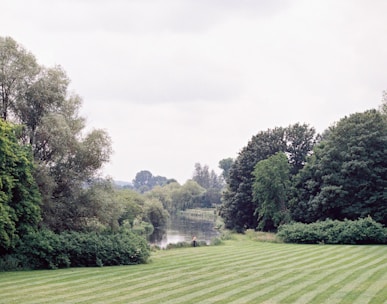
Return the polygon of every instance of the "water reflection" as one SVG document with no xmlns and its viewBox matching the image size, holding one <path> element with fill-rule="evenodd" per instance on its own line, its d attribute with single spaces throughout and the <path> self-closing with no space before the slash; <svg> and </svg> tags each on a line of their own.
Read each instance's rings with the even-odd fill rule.
<svg viewBox="0 0 387 304">
<path fill-rule="evenodd" d="M 186 217 L 181 215 L 171 217 L 167 225 L 166 229 L 155 229 L 154 233 L 150 236 L 149 241 L 150 243 L 158 246 L 164 248 L 169 244 L 175 244 L 179 242 L 191 242 L 194 235 L 198 242 L 204 241 L 208 244 L 216 237 L 219 235 L 219 231 L 214 228 L 215 224 L 215 218 L 211 220 L 199 217 L 198 218 Z"/>
</svg>

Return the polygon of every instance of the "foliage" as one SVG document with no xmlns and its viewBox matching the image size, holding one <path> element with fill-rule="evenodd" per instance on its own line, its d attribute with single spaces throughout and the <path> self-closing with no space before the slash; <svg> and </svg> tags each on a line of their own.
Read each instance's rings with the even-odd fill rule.
<svg viewBox="0 0 387 304">
<path fill-rule="evenodd" d="M 166 177 L 158 176 L 153 176 L 153 175 L 150 171 L 144 170 L 137 173 L 133 182 L 134 189 L 141 193 L 144 193 L 153 189 L 154 187 L 159 186 L 163 186 L 169 183 L 170 182 Z"/>
<path fill-rule="evenodd" d="M 196 182 L 192 180 L 187 180 L 185 184 L 181 185 L 176 182 L 170 183 L 162 187 L 157 186 L 150 191 L 145 194 L 146 199 L 156 199 L 162 203 L 163 207 L 167 210 L 169 214 L 175 214 L 179 211 L 199 207 L 201 207 L 203 203 L 203 197 L 207 190 L 202 187 Z"/>
<path fill-rule="evenodd" d="M 152 224 L 154 228 L 161 228 L 166 226 L 169 215 L 167 211 L 164 209 L 162 203 L 159 201 L 154 199 L 152 200 L 147 200 L 144 205 L 144 214 L 143 219 Z"/>
<path fill-rule="evenodd" d="M 223 171 L 222 172 L 222 177 L 224 181 L 228 182 L 229 174 L 230 174 L 230 170 L 234 162 L 234 159 L 232 158 L 227 158 L 219 161 L 219 169 L 220 167 Z"/>
<path fill-rule="evenodd" d="M 40 212 L 40 196 L 35 182 L 32 175 L 33 168 L 31 152 L 27 147 L 21 146 L 18 142 L 16 135 L 18 128 L 0 119 L 0 254 L 3 254 L 13 248 L 18 238 L 29 231 L 36 229 L 41 219 Z"/>
<path fill-rule="evenodd" d="M 294 179 L 294 192 L 290 207 L 294 220 L 309 223 L 328 218 L 341 220 L 362 218 L 370 215 L 374 220 L 387 225 L 387 212 L 385 207 L 387 203 L 387 122 L 377 110 L 371 110 L 363 113 L 356 113 L 342 119 L 328 130 L 319 144 L 315 148 L 307 164 Z"/>
<path fill-rule="evenodd" d="M 119 225 L 125 227 L 129 229 L 133 227 L 135 219 L 142 218 L 143 208 L 145 198 L 137 192 L 127 189 L 122 190 L 115 190 L 115 194 L 117 201 L 117 205 L 119 205 L 121 209 L 121 212 L 118 218 Z"/>
<path fill-rule="evenodd" d="M 42 200 L 42 214 L 44 223 L 50 228 L 56 231 L 62 231 L 66 229 L 83 229 L 82 225 L 85 221 L 82 214 L 84 210 L 79 210 L 78 202 L 84 194 L 83 190 L 84 184 L 94 178 L 103 164 L 109 160 L 111 152 L 111 144 L 110 139 L 106 132 L 101 130 L 93 130 L 86 134 L 82 133 L 85 127 L 85 119 L 79 116 L 79 112 L 82 101 L 80 97 L 68 92 L 69 79 L 63 69 L 58 66 L 48 68 L 38 65 L 34 56 L 28 52 L 13 39 L 0 37 L 0 111 L 3 119 L 23 124 L 23 130 L 17 135 L 20 141 L 31 146 L 36 169 L 34 178 L 39 188 Z"/>
<path fill-rule="evenodd" d="M 253 172 L 255 166 L 259 161 L 264 160 L 278 152 L 282 152 L 286 153 L 290 161 L 292 174 L 296 174 L 304 164 L 314 144 L 315 140 L 314 136 L 315 130 L 305 125 L 296 124 L 285 128 L 276 128 L 263 131 L 252 137 L 247 146 L 243 148 L 234 162 L 230 170 L 227 188 L 223 195 L 223 203 L 219 213 L 224 219 L 226 228 L 242 231 L 248 228 L 255 228 L 257 223 L 258 216 L 255 212 L 255 205 L 253 201 L 253 197 L 252 188 L 254 180 Z"/>
<path fill-rule="evenodd" d="M 290 243 L 319 244 L 317 243 L 332 244 L 387 244 L 387 228 L 383 228 L 381 224 L 375 221 L 370 217 L 356 220 L 346 220 L 342 221 L 336 220 L 326 220 L 309 224 L 299 223 L 287 224 L 280 227 L 277 236 L 285 242 Z"/>
<path fill-rule="evenodd" d="M 1 118 L 6 121 L 10 116 L 11 112 L 15 110 L 16 106 L 16 102 L 21 96 L 25 94 L 27 88 L 34 81 L 36 76 L 39 72 L 39 66 L 37 65 L 35 57 L 23 47 L 17 44 L 17 42 L 10 37 L 0 37 L 0 104 Z"/>
<path fill-rule="evenodd" d="M 253 200 L 256 206 L 255 213 L 257 216 L 257 229 L 265 231 L 276 231 L 279 226 L 289 221 L 290 217 L 287 207 L 287 203 L 290 180 L 290 166 L 286 156 L 283 152 L 279 152 L 265 160 L 258 162 L 255 167 L 253 174 L 255 178 L 253 185 Z"/>
<path fill-rule="evenodd" d="M 208 208 L 221 203 L 221 191 L 223 187 L 223 183 L 222 178 L 217 175 L 214 170 L 210 171 L 208 165 L 203 166 L 199 163 L 195 163 L 195 169 L 192 180 L 198 183 L 202 187 L 207 190 L 203 194 L 201 200 L 201 206 L 198 207 L 204 207 Z"/>
<path fill-rule="evenodd" d="M 22 268 L 43 269 L 51 269 L 67 267 L 104 266 L 137 264 L 146 262 L 150 254 L 149 247 L 144 239 L 128 231 L 122 231 L 118 233 L 102 233 L 90 232 L 86 233 L 72 232 L 65 232 L 60 234 L 56 234 L 49 230 L 43 229 L 43 230 L 25 235 L 21 240 L 16 252 Z"/>
<path fill-rule="evenodd" d="M 202 196 L 207 191 L 196 182 L 192 180 L 187 180 L 187 182 L 183 185 L 171 193 L 171 196 L 173 204 L 173 208 L 172 213 L 176 213 L 177 211 L 201 207 L 202 203 Z"/>
</svg>

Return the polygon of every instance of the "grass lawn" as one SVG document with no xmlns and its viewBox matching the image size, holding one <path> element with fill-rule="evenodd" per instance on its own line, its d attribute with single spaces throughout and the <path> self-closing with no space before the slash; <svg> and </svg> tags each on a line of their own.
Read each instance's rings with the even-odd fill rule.
<svg viewBox="0 0 387 304">
<path fill-rule="evenodd" d="M 387 303 L 387 246 L 294 245 L 259 242 L 246 235 L 238 235 L 232 240 L 226 241 L 223 245 L 191 248 L 185 248 L 154 252 L 149 263 L 145 265 L 93 268 L 78 268 L 44 271 L 32 271 L 0 273 L 0 303 L 163 303 L 330 303 Z"/>
</svg>

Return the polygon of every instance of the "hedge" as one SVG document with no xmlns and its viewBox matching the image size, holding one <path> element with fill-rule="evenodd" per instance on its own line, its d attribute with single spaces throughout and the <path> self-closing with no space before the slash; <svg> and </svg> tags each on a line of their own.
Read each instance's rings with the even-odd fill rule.
<svg viewBox="0 0 387 304">
<path fill-rule="evenodd" d="M 68 232 L 57 234 L 49 230 L 41 230 L 34 233 L 30 233 L 21 239 L 14 253 L 7 256 L 3 256 L 0 260 L 0 270 L 9 270 L 9 268 L 34 269 L 51 269 L 71 267 L 126 265 L 146 263 L 150 255 L 150 249 L 145 239 L 129 231 L 118 233 L 102 233 L 90 232 L 86 233 L 76 232 Z"/>
<path fill-rule="evenodd" d="M 327 220 L 309 224 L 299 223 L 286 224 L 279 227 L 277 237 L 287 243 L 316 244 L 322 243 L 329 244 L 387 244 L 387 228 L 375 221 L 370 217 L 354 220 L 346 220 L 342 221 L 336 220 Z"/>
</svg>

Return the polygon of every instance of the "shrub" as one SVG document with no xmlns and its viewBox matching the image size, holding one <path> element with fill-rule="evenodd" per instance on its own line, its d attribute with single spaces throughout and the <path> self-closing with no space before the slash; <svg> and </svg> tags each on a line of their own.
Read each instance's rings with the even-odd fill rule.
<svg viewBox="0 0 387 304">
<path fill-rule="evenodd" d="M 19 270 L 21 269 L 20 262 L 19 258 L 16 255 L 12 254 L 8 254 L 1 257 L 0 258 L 0 271 L 6 271 Z"/>
<path fill-rule="evenodd" d="M 103 233 L 99 234 L 95 232 L 82 233 L 78 232 L 65 232 L 61 234 L 56 234 L 52 231 L 43 229 L 38 232 L 31 233 L 23 237 L 17 246 L 14 260 L 4 259 L 0 263 L 0 269 L 9 270 L 11 261 L 15 268 L 20 267 L 27 269 L 52 269 L 68 267 L 127 265 L 145 263 L 150 255 L 150 249 L 145 239 L 129 231 L 118 233 Z"/>
<path fill-rule="evenodd" d="M 369 217 L 360 219 L 354 221 L 350 220 L 339 221 L 337 220 L 327 220 L 309 224 L 297 223 L 287 224 L 280 227 L 277 236 L 285 242 L 290 243 L 317 244 L 317 243 L 336 244 L 387 244 L 387 229 L 383 227 L 380 223 L 376 222 Z"/>
</svg>

